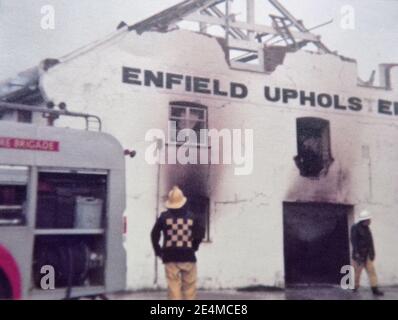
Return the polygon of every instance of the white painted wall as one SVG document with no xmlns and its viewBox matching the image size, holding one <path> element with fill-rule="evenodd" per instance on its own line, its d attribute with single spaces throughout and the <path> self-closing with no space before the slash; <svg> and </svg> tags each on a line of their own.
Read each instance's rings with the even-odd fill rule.
<svg viewBox="0 0 398 320">
<path fill-rule="evenodd" d="M 144 141 L 145 133 L 152 128 L 167 129 L 169 102 L 177 100 L 193 101 L 209 107 L 209 128 L 254 128 L 255 157 L 253 174 L 249 176 L 234 176 L 234 166 L 214 165 L 209 170 L 208 192 L 211 199 L 211 243 L 204 243 L 198 253 L 200 286 L 208 288 L 224 288 L 259 284 L 284 286 L 284 278 L 282 201 L 323 201 L 355 205 L 355 212 L 366 206 L 374 213 L 373 229 L 378 259 L 376 264 L 381 284 L 398 283 L 398 261 L 396 253 L 398 218 L 395 214 L 398 208 L 398 179 L 395 167 L 398 156 L 398 149 L 395 145 L 398 137 L 397 117 L 377 115 L 375 111 L 369 112 L 367 105 L 361 113 L 298 106 L 291 102 L 290 106 L 266 102 L 263 96 L 263 85 L 283 87 L 372 99 L 398 100 L 397 92 L 356 87 L 356 65 L 331 55 L 323 56 L 302 52 L 288 55 L 284 63 L 272 75 L 232 70 L 226 64 L 223 50 L 215 39 L 184 31 L 177 31 L 169 33 L 146 33 L 140 36 L 130 33 L 123 34 L 113 41 L 76 57 L 49 70 L 42 78 L 42 87 L 49 98 L 57 103 L 65 100 L 70 110 L 94 113 L 103 118 L 105 130 L 120 140 L 124 147 L 137 150 L 137 157 L 127 161 L 128 271 L 128 286 L 133 289 L 153 287 L 155 275 L 154 259 L 149 234 L 156 215 L 157 166 L 148 165 L 144 160 L 145 149 L 151 144 Z M 232 81 L 245 83 L 251 92 L 245 100 L 227 99 L 197 94 L 188 94 L 179 89 L 169 90 L 141 87 L 122 83 L 122 66 L 178 73 L 219 79 L 223 84 Z M 315 181 L 300 177 L 292 158 L 297 154 L 296 141 L 296 118 L 305 116 L 321 117 L 330 121 L 333 163 L 327 176 Z M 164 177 L 166 168 L 161 170 L 161 202 L 167 193 Z M 369 173 L 369 159 L 363 156 L 363 147 L 370 150 L 371 171 Z M 160 285 L 165 286 L 162 265 L 158 270 Z M 369 190 L 369 176 L 372 182 L 372 195 Z"/>
</svg>

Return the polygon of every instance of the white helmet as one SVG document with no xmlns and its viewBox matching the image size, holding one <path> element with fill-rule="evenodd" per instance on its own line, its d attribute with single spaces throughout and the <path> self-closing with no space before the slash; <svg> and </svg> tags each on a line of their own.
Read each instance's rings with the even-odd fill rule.
<svg viewBox="0 0 398 320">
<path fill-rule="evenodd" d="M 369 220 L 373 217 L 372 216 L 370 212 L 366 210 L 362 210 L 364 211 L 361 211 L 359 215 L 358 222 Z"/>
</svg>

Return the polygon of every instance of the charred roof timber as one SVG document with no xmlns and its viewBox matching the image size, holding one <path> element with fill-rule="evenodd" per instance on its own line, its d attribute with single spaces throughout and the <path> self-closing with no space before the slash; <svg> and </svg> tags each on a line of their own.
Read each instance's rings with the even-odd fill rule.
<svg viewBox="0 0 398 320">
<path fill-rule="evenodd" d="M 198 27 L 200 33 L 217 38 L 225 53 L 226 59 L 230 67 L 234 69 L 266 73 L 270 73 L 283 63 L 287 53 L 295 52 L 311 44 L 316 48 L 319 54 L 338 54 L 324 45 L 319 37 L 311 32 L 333 21 L 329 21 L 308 29 L 301 20 L 296 19 L 278 0 L 263 1 L 269 3 L 277 12 L 269 12 L 270 20 L 270 25 L 256 23 L 255 18 L 256 7 L 255 6 L 256 0 L 242 0 L 246 5 L 246 21 L 237 21 L 236 14 L 231 12 L 231 0 L 186 0 L 129 27 L 124 21 L 120 23 L 117 31 L 100 40 L 72 52 L 58 59 L 46 59 L 38 66 L 22 72 L 15 77 L 0 83 L 0 102 L 16 103 L 33 106 L 42 106 L 47 102 L 39 87 L 39 81 L 41 74 L 56 65 L 61 64 L 101 46 L 121 35 L 131 31 L 141 34 L 145 32 L 168 32 L 178 27 L 184 27 L 178 23 L 187 21 Z M 358 86 L 387 90 L 391 90 L 393 86 L 391 79 L 392 69 L 398 67 L 398 64 L 383 64 L 379 66 L 380 78 L 380 83 L 377 87 L 374 83 L 374 74 L 366 81 L 358 79 Z M 339 55 L 343 61 L 356 61 L 344 57 Z M 222 33 L 215 33 L 213 27 L 217 27 Z"/>
<path fill-rule="evenodd" d="M 270 15 L 273 25 L 269 26 L 255 23 L 255 0 L 246 0 L 246 7 L 247 17 L 246 22 L 236 21 L 235 15 L 231 13 L 230 0 L 190 0 L 181 3 L 167 9 L 149 18 L 129 27 L 129 30 L 134 30 L 139 34 L 148 31 L 166 32 L 172 29 L 181 21 L 187 21 L 199 23 L 199 29 L 202 33 L 209 34 L 208 26 L 220 26 L 225 32 L 225 47 L 227 51 L 228 62 L 232 68 L 263 72 L 272 72 L 281 61 L 269 65 L 270 60 L 275 54 L 267 54 L 267 47 L 271 52 L 277 43 L 285 44 L 281 53 L 293 52 L 298 50 L 310 43 L 314 44 L 320 53 L 333 53 L 321 41 L 319 36 L 313 34 L 304 26 L 303 22 L 297 19 L 283 6 L 276 0 L 267 0 L 282 16 Z"/>
</svg>

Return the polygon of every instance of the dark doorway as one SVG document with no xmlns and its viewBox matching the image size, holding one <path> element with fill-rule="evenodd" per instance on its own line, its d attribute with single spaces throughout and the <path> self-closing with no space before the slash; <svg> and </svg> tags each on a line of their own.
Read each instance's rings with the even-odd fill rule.
<svg viewBox="0 0 398 320">
<path fill-rule="evenodd" d="M 203 239 L 205 241 L 210 242 L 210 214 L 209 209 L 210 199 L 206 197 L 202 196 L 194 195 L 188 195 L 188 207 L 191 212 L 195 215 L 204 230 Z"/>
<path fill-rule="evenodd" d="M 285 268 L 285 280 L 287 286 L 302 284 L 340 284 L 342 275 L 340 273 L 341 267 L 350 264 L 349 245 L 348 219 L 353 210 L 352 206 L 322 203 L 284 203 L 284 246 Z"/>
</svg>

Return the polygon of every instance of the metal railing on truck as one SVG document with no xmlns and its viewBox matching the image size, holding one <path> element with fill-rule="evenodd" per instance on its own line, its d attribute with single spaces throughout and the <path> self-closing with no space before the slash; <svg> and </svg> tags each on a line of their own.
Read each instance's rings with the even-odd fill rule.
<svg viewBox="0 0 398 320">
<path fill-rule="evenodd" d="M 86 126 L 86 130 L 90 130 L 90 123 L 96 122 L 97 126 L 97 130 L 100 131 L 102 130 L 102 122 L 99 116 L 83 113 L 73 112 L 66 110 L 66 106 L 62 109 L 58 110 L 47 107 L 47 108 L 43 107 L 39 107 L 27 105 L 4 102 L 0 101 L 0 111 L 8 110 L 9 111 L 25 111 L 37 113 L 41 113 L 55 119 L 61 116 L 65 116 L 83 118 L 85 119 Z"/>
</svg>

